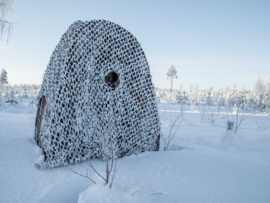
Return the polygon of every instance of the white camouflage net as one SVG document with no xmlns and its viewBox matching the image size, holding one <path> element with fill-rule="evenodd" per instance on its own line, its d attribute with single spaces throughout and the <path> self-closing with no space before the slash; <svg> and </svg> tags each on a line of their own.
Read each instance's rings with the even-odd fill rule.
<svg viewBox="0 0 270 203">
<path fill-rule="evenodd" d="M 101 148 L 100 135 L 107 135 L 111 130 L 115 150 L 122 156 L 151 150 L 155 151 L 159 149 L 160 124 L 148 62 L 140 45 L 133 35 L 118 25 L 104 20 L 94 20 L 87 22 L 78 21 L 71 25 L 61 39 L 53 53 L 47 68 L 38 98 L 39 106 L 37 114 L 35 138 L 45 155 L 45 161 L 37 165 L 38 168 L 49 168 L 62 166 L 72 163 L 77 163 L 92 158 L 101 158 Z M 106 76 L 112 72 L 118 77 L 116 82 L 110 82 Z M 109 126 L 109 118 L 113 119 L 113 125 Z"/>
</svg>

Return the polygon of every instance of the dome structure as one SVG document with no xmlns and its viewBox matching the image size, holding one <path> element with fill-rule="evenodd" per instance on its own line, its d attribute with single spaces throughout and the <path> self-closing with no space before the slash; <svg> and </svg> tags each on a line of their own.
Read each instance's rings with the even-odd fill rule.
<svg viewBox="0 0 270 203">
<path fill-rule="evenodd" d="M 35 139 L 43 151 L 45 160 L 36 167 L 41 168 L 49 168 L 63 166 L 72 163 L 77 163 L 92 158 L 102 158 L 100 135 L 112 134 L 113 146 L 120 156 L 147 151 L 159 151 L 160 129 L 160 123 L 149 66 L 144 53 L 137 39 L 129 32 L 117 24 L 103 20 L 93 20 L 86 22 L 78 21 L 72 24 L 62 37 L 51 57 L 45 73 L 42 86 L 37 99 L 39 100 L 35 129 Z"/>
</svg>

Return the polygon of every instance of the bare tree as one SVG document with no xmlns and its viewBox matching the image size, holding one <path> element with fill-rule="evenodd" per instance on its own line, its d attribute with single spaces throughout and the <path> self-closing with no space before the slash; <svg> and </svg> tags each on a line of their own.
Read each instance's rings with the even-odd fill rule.
<svg viewBox="0 0 270 203">
<path fill-rule="evenodd" d="M 120 167 L 117 168 L 118 151 L 115 151 L 115 144 L 113 135 L 112 130 L 113 125 L 114 125 L 116 120 L 114 119 L 116 118 L 113 112 L 112 101 L 113 103 L 113 96 L 111 96 L 110 112 L 109 117 L 108 129 L 108 133 L 107 137 L 106 134 L 101 132 L 102 131 L 100 123 L 97 124 L 100 134 L 99 136 L 101 141 L 101 150 L 103 158 L 105 162 L 105 176 L 101 175 L 92 165 L 90 161 L 90 167 L 107 183 L 105 184 L 110 184 L 110 187 L 112 187 L 113 181 L 116 173 L 119 168 Z M 112 176 L 111 181 L 110 178 L 111 174 Z"/>
<path fill-rule="evenodd" d="M 189 87 L 189 91 L 190 103 L 193 104 L 194 104 L 194 86 L 192 82 Z"/>
<path fill-rule="evenodd" d="M 1 39 L 4 34 L 7 34 L 7 40 L 8 42 L 10 37 L 11 37 L 14 26 L 15 23 L 11 22 L 8 20 L 7 20 L 9 15 L 12 13 L 14 13 L 13 8 L 13 0 L 0 0 L 0 35 Z"/>
<path fill-rule="evenodd" d="M 257 95 L 261 93 L 263 94 L 265 90 L 265 84 L 263 80 L 260 75 L 259 75 L 254 85 L 254 89 L 253 91 L 255 95 Z"/>
<path fill-rule="evenodd" d="M 218 109 L 218 112 L 215 112 L 211 106 L 209 106 L 209 109 L 208 118 L 211 123 L 214 123 L 218 118 L 220 114 Z"/>
<path fill-rule="evenodd" d="M 244 120 L 250 116 L 247 112 L 241 112 L 243 113 L 238 112 L 240 111 L 240 108 L 237 107 L 236 109 L 235 116 L 235 122 L 234 131 L 236 134 L 238 130 Z"/>
<path fill-rule="evenodd" d="M 199 85 L 200 84 L 196 83 L 195 90 L 195 103 L 199 102 L 198 101 L 199 91 Z"/>
<path fill-rule="evenodd" d="M 207 104 L 203 104 L 201 108 L 200 107 L 201 115 L 200 113 L 201 119 L 201 124 L 202 122 L 203 121 L 205 117 Z"/>
</svg>

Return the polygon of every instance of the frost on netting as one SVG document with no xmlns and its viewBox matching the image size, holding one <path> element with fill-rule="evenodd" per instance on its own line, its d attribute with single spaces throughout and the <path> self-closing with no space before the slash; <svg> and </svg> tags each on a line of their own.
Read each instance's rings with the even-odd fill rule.
<svg viewBox="0 0 270 203">
<path fill-rule="evenodd" d="M 143 50 L 135 37 L 125 29 L 111 22 L 103 20 L 94 20 L 87 22 L 78 21 L 71 25 L 61 39 L 54 51 L 47 67 L 42 86 L 37 99 L 39 103 L 36 121 L 35 138 L 38 144 L 43 150 L 45 159 L 43 163 L 37 165 L 38 168 L 48 168 L 62 166 L 72 163 L 77 163 L 92 158 L 101 158 L 101 148 L 100 135 L 108 135 L 109 129 L 113 136 L 113 146 L 120 156 L 152 150 L 155 151 L 159 149 L 160 129 L 160 124 L 149 66 Z M 108 127 L 111 112 L 111 105 L 113 110 L 113 125 Z"/>
</svg>

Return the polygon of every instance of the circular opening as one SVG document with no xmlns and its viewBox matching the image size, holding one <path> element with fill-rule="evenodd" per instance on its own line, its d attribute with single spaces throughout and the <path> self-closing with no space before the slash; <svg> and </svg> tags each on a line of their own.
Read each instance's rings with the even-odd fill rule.
<svg viewBox="0 0 270 203">
<path fill-rule="evenodd" d="M 108 80 L 110 83 L 114 83 L 117 82 L 118 78 L 118 76 L 116 72 L 112 72 L 108 74 Z"/>
<path fill-rule="evenodd" d="M 109 86 L 113 88 L 113 89 L 119 85 L 119 83 L 120 83 L 118 74 L 114 71 L 110 72 L 105 78 L 105 81 Z"/>
</svg>

